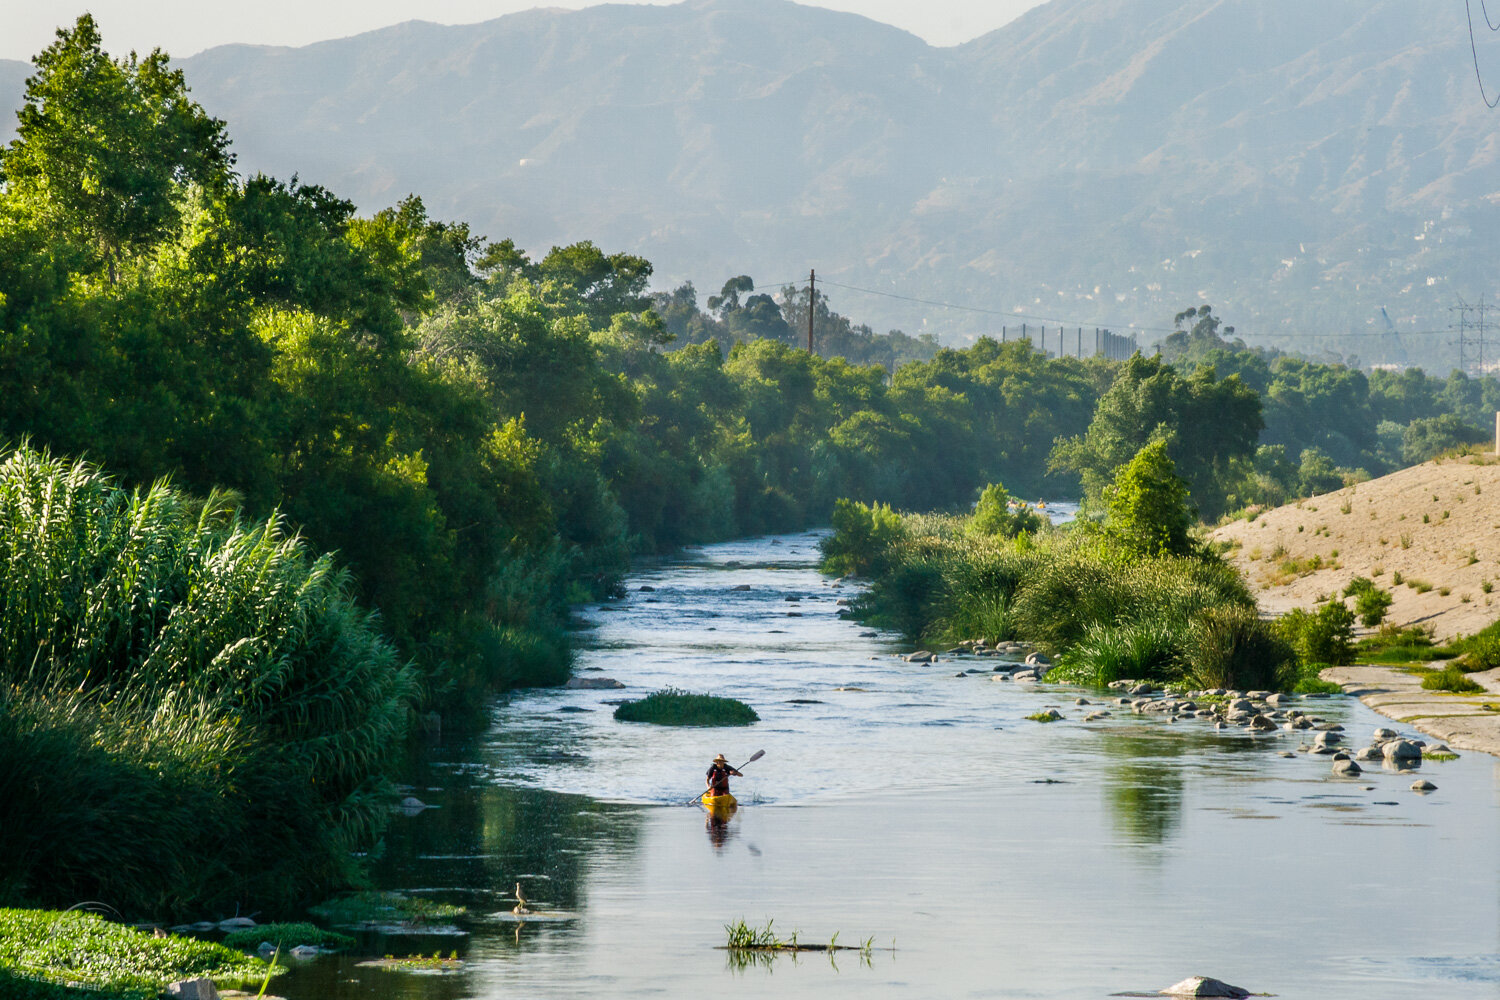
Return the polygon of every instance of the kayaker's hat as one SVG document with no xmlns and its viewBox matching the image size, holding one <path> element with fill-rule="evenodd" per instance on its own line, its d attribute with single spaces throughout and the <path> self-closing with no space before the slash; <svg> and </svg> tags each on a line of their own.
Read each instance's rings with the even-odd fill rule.
<svg viewBox="0 0 1500 1000">
<path fill-rule="evenodd" d="M 726 763 L 727 765 L 727 760 L 723 754 L 721 753 L 714 758 L 713 763 Z"/>
</svg>

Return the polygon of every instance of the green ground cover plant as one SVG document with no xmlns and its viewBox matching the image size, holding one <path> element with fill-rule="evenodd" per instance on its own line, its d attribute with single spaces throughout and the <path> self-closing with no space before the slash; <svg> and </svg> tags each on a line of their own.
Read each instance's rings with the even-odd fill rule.
<svg viewBox="0 0 1500 1000">
<path fill-rule="evenodd" d="M 652 693 L 644 698 L 626 702 L 616 707 L 613 717 L 619 721 L 647 723 L 670 726 L 744 726 L 760 721 L 757 713 L 749 706 L 735 699 L 699 694 L 669 688 Z"/>
<path fill-rule="evenodd" d="M 313 924 L 304 922 L 287 923 L 267 923 L 229 933 L 223 942 L 226 946 L 247 951 L 257 951 L 262 943 L 269 943 L 285 952 L 299 946 L 314 946 L 326 949 L 346 949 L 354 947 L 356 939 L 348 935 L 320 928 Z"/>
<path fill-rule="evenodd" d="M 260 959 L 219 944 L 175 936 L 160 937 L 81 911 L 61 911 L 4 909 L 0 911 L 0 986 L 8 998 L 98 997 L 110 1000 L 155 1000 L 170 982 L 204 975 L 219 985 L 257 988 L 266 978 L 270 967 Z M 70 984 L 82 988 L 64 990 Z"/>
</svg>

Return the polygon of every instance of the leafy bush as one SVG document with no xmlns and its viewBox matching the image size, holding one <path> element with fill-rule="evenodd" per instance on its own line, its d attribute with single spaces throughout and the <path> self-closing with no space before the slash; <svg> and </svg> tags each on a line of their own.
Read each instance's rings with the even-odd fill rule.
<svg viewBox="0 0 1500 1000">
<path fill-rule="evenodd" d="M 1494 623 L 1474 635 L 1453 644 L 1464 653 L 1458 667 L 1466 672 L 1485 671 L 1500 668 L 1500 623 Z"/>
<path fill-rule="evenodd" d="M 1108 512 L 1106 530 L 1128 548 L 1141 555 L 1186 554 L 1194 548 L 1189 532 L 1197 513 L 1191 506 L 1188 485 L 1177 473 L 1175 464 L 1167 453 L 1167 442 L 1159 440 L 1145 446 L 1117 472 L 1113 484 L 1104 490 L 1104 499 Z"/>
<path fill-rule="evenodd" d="M 1044 518 L 1025 504 L 1017 504 L 1013 510 L 1010 496 L 1002 485 L 994 483 L 986 486 L 982 491 L 969 524 L 969 529 L 977 535 L 1010 538 L 1022 533 L 1034 533 L 1042 527 Z"/>
<path fill-rule="evenodd" d="M 179 979 L 206 976 L 221 984 L 258 985 L 267 977 L 267 963 L 223 945 L 177 936 L 157 937 L 84 911 L 0 910 L 0 983 L 5 996 L 50 998 L 71 995 L 60 990 L 55 993 L 29 986 L 26 981 L 79 986 L 121 1000 L 155 1000 L 168 984 Z M 20 980 L 14 993 L 7 975 Z"/>
<path fill-rule="evenodd" d="M 652 693 L 645 698 L 626 702 L 616 707 L 613 718 L 622 721 L 674 726 L 744 726 L 760 721 L 752 707 L 733 699 L 696 694 L 669 688 Z"/>
<path fill-rule="evenodd" d="M 1370 579 L 1363 577 L 1355 577 L 1343 590 L 1344 597 L 1354 596 L 1355 600 L 1355 612 L 1363 626 L 1372 627 L 1380 625 L 1393 601 L 1393 597 L 1391 593 L 1376 586 Z"/>
<path fill-rule="evenodd" d="M 826 573 L 864 575 L 881 571 L 889 548 L 904 536 L 902 518 L 887 505 L 879 504 L 871 506 L 847 499 L 838 499 L 835 504 L 831 520 L 834 532 L 821 542 L 822 570 Z"/>
<path fill-rule="evenodd" d="M 1355 649 L 1353 635 L 1354 614 L 1342 602 L 1330 601 L 1312 614 L 1303 609 L 1294 609 L 1283 615 L 1276 625 L 1281 635 L 1297 652 L 1304 663 L 1318 663 L 1330 665 L 1346 665 L 1354 662 Z"/>
<path fill-rule="evenodd" d="M 1468 694 L 1484 693 L 1486 688 L 1474 681 L 1455 665 L 1449 665 L 1441 670 L 1430 673 L 1423 678 L 1422 687 L 1426 689 Z"/>
</svg>

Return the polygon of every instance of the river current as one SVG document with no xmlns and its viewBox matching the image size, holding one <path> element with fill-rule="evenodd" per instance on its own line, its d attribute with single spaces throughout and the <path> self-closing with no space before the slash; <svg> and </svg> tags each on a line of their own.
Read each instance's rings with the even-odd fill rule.
<svg viewBox="0 0 1500 1000">
<path fill-rule="evenodd" d="M 468 907 L 465 934 L 364 940 L 376 953 L 458 952 L 461 971 L 427 975 L 357 967 L 353 956 L 301 963 L 272 990 L 293 1000 L 739 996 L 1085 998 L 1156 990 L 1197 973 L 1286 998 L 1500 998 L 1500 770 L 1482 753 L 1421 767 L 1436 793 L 1410 792 L 1413 776 L 1373 766 L 1355 780 L 1333 778 L 1328 759 L 1294 752 L 1307 733 L 1214 732 L 1211 723 L 1120 714 L 1085 724 L 1077 688 L 992 681 L 989 661 L 951 656 L 930 667 L 903 662 L 901 642 L 838 615 L 852 591 L 818 575 L 815 533 L 713 545 L 637 568 L 624 599 L 584 609 L 575 676 L 616 678 L 624 689 L 522 691 L 497 704 L 487 734 L 430 743 L 410 763 L 411 792 L 432 807 L 395 818 L 373 870 L 378 885 Z M 733 697 L 753 705 L 762 721 L 746 728 L 684 729 L 615 722 L 610 703 L 668 687 Z M 725 924 L 743 919 L 807 941 L 871 944 L 875 950 L 736 963 L 723 949 Z M 715 752 L 737 764 L 765 750 L 733 788 L 743 807 L 723 826 L 691 804 Z M 1387 721 L 1350 698 L 1300 701 L 1298 708 L 1343 724 L 1356 746 Z M 518 923 L 509 913 L 518 880 L 539 916 Z M 1050 705 L 1068 718 L 1048 725 L 1024 718 Z"/>
</svg>

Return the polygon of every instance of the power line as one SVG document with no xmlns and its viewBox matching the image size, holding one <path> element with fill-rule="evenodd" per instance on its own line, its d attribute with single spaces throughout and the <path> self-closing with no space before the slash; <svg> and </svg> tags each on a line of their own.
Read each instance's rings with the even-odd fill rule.
<svg viewBox="0 0 1500 1000">
<path fill-rule="evenodd" d="M 1486 23 L 1491 31 L 1500 31 L 1500 22 L 1492 23 L 1488 14 L 1485 0 L 1480 0 L 1482 12 L 1485 18 Z"/>
<path fill-rule="evenodd" d="M 1500 104 L 1500 93 L 1493 102 L 1488 97 L 1485 91 L 1479 63 L 1472 19 L 1472 0 L 1466 0 L 1466 13 L 1471 44 L 1471 50 L 1476 76 L 1481 92 L 1482 99 L 1488 108 L 1493 109 Z M 1486 23 L 1492 30 L 1500 30 L 1500 25 L 1490 24 L 1486 8 L 1484 12 Z M 1481 0 L 1482 9 L 1484 9 L 1484 0 Z"/>
<path fill-rule="evenodd" d="M 1133 332 L 1170 334 L 1183 331 L 1178 327 L 1169 328 L 1126 324 L 1116 324 L 1015 312 L 927 299 L 865 288 L 837 282 L 824 277 L 820 282 L 825 285 L 915 303 L 981 314 L 1013 318 L 1018 320 L 1054 323 L 1069 327 L 1098 326 L 1106 329 Z M 1243 333 L 1236 331 L 1237 336 L 1266 338 L 1309 339 L 1339 339 L 1390 336 L 1386 331 L 1332 333 L 1262 332 Z M 1398 336 L 1448 335 L 1451 330 L 1430 330 L 1397 331 Z"/>
</svg>

